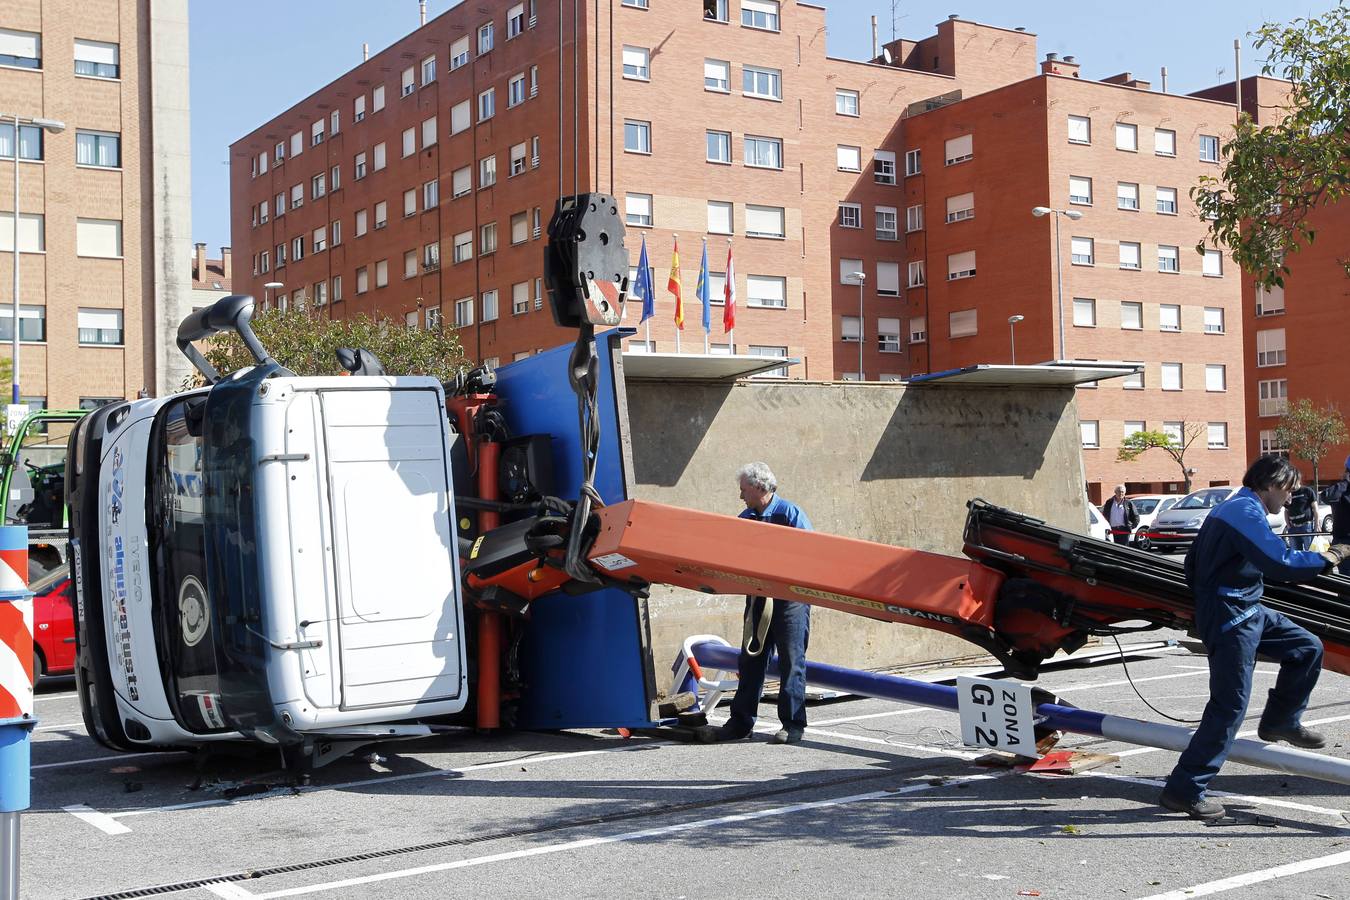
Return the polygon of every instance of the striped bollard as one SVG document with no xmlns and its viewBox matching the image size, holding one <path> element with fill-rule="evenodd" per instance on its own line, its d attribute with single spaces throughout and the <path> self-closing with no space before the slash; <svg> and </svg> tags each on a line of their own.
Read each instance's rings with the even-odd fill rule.
<svg viewBox="0 0 1350 900">
<path fill-rule="evenodd" d="M 30 806 L 30 734 L 35 721 L 33 715 L 34 685 L 33 596 L 28 589 L 28 526 L 0 526 L 0 900 L 17 900 L 19 883 L 20 812 Z"/>
</svg>

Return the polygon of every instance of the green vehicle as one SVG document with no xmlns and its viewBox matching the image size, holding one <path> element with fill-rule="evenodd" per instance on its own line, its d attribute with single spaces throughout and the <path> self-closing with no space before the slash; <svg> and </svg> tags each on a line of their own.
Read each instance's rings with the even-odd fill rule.
<svg viewBox="0 0 1350 900">
<path fill-rule="evenodd" d="M 26 524 L 29 528 L 29 579 L 33 581 L 66 563 L 67 531 L 69 517 L 65 497 L 65 467 L 70 435 L 87 410 L 40 410 L 25 417 L 10 438 L 8 445 L 0 454 L 0 521 L 8 525 Z"/>
</svg>

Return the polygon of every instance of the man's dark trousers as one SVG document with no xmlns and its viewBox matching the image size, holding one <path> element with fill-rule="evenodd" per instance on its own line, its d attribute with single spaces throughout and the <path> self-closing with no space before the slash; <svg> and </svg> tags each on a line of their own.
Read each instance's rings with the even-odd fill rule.
<svg viewBox="0 0 1350 900">
<path fill-rule="evenodd" d="M 1323 652 L 1320 640 L 1279 613 L 1258 605 L 1252 616 L 1223 630 L 1226 621 L 1211 626 L 1211 634 L 1201 635 L 1209 655 L 1210 697 L 1195 735 L 1168 780 L 1165 792 L 1186 803 L 1198 800 L 1225 761 L 1247 709 L 1257 653 L 1280 662 L 1280 671 L 1261 718 L 1261 726 L 1270 730 L 1296 726 L 1319 676 Z"/>
<path fill-rule="evenodd" d="M 763 652 L 756 656 L 750 656 L 742 650 L 738 667 L 739 686 L 732 703 L 728 728 L 749 734 L 757 715 L 771 649 L 777 653 L 780 684 L 778 694 L 778 714 L 783 727 L 790 730 L 804 730 L 806 726 L 805 691 L 805 666 L 810 624 L 810 605 L 776 599 Z M 753 604 L 755 614 L 753 621 L 758 623 L 763 612 L 764 598 L 747 599 L 747 606 Z"/>
</svg>

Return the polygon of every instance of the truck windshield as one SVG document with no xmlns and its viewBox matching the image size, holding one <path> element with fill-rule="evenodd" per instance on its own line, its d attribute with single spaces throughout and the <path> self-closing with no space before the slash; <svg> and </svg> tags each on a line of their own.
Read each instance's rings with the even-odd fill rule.
<svg viewBox="0 0 1350 900">
<path fill-rule="evenodd" d="M 60 529 L 66 526 L 64 495 L 64 475 L 67 446 L 75 421 L 32 420 L 28 422 L 15 453 L 14 468 L 5 502 L 6 524 L 23 523 L 34 529 Z"/>
<path fill-rule="evenodd" d="M 158 412 L 150 435 L 146 525 L 152 569 L 150 578 L 157 648 L 166 693 L 178 723 L 195 734 L 227 730 L 219 703 L 220 691 L 204 557 L 204 543 L 201 406 L 205 398 L 197 394 L 170 403 Z"/>
</svg>

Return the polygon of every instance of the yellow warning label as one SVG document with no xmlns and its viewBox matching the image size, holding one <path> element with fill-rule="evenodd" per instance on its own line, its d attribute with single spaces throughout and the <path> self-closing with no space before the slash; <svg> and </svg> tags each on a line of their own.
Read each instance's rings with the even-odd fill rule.
<svg viewBox="0 0 1350 900">
<path fill-rule="evenodd" d="M 470 559 L 475 559 L 477 556 L 485 536 L 481 536 L 476 539 L 471 549 L 469 556 Z"/>
<path fill-rule="evenodd" d="M 879 602 L 841 594 L 793 585 L 788 588 L 790 592 L 799 596 L 806 597 L 881 611 L 888 611 L 887 605 Z"/>
</svg>

